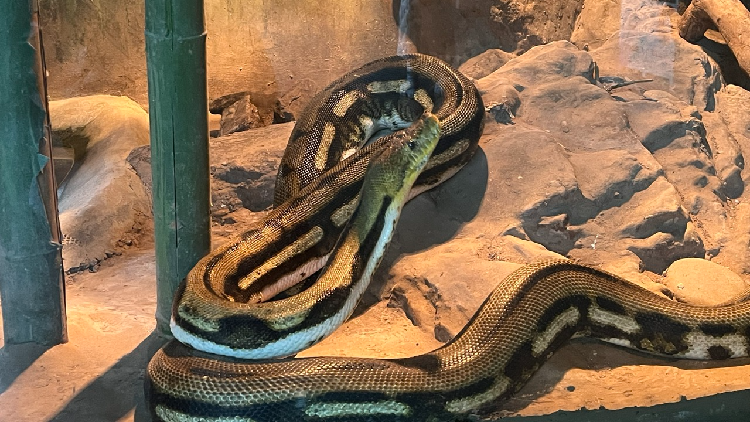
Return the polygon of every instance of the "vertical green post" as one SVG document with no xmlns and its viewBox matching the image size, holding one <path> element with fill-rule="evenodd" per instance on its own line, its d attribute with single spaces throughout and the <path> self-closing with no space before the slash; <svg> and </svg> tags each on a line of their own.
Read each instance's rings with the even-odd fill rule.
<svg viewBox="0 0 750 422">
<path fill-rule="evenodd" d="M 38 12 L 31 1 L 0 0 L 2 4 L 0 18 L 0 80 L 2 84 L 0 91 L 0 140 L 2 151 L 0 155 L 0 298 L 2 305 L 4 336 L 7 344 L 30 342 L 53 345 L 67 340 L 62 260 L 55 188 L 50 159 L 50 141 L 41 39 L 38 23 Z"/>
<path fill-rule="evenodd" d="M 206 40 L 203 0 L 146 0 L 146 49 L 147 57 L 153 198 L 157 279 L 157 333 L 170 336 L 169 322 L 174 292 L 190 270 L 210 249 L 209 180 L 208 149 L 208 111 L 206 69 Z"/>
</svg>

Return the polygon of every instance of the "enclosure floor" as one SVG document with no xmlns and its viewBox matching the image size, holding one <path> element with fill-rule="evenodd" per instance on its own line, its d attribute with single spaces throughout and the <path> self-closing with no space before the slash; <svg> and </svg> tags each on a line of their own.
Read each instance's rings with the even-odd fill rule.
<svg viewBox="0 0 750 422">
<path fill-rule="evenodd" d="M 143 370 L 148 359 L 163 342 L 152 334 L 154 324 L 155 299 L 153 250 L 143 249 L 106 261 L 96 273 L 78 274 L 67 278 L 68 343 L 48 348 L 28 344 L 5 345 L 0 330 L 0 421 L 99 421 L 104 422 L 147 421 L 143 407 Z M 635 355 L 621 349 L 594 343 L 573 343 L 562 348 L 508 405 L 513 412 L 510 418 L 531 422 L 594 421 L 724 421 L 747 420 L 750 415 L 750 359 L 739 360 L 727 366 L 703 362 L 673 362 Z M 362 345 L 373 335 L 356 335 L 359 329 L 373 326 L 372 314 L 376 313 L 381 320 L 391 311 L 377 304 L 317 347 L 314 353 L 327 354 L 340 350 L 341 336 L 356 336 L 348 343 Z M 393 326 L 384 328 L 395 335 L 413 338 L 420 333 L 392 318 Z M 434 346 L 426 337 L 416 349 L 400 348 L 398 354 L 419 354 Z M 554 413 L 561 408 L 570 410 Z"/>
</svg>

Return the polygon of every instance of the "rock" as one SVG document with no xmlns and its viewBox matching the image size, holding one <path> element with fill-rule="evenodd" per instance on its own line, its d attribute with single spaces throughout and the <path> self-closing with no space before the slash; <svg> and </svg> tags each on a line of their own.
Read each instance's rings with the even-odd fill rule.
<svg viewBox="0 0 750 422">
<path fill-rule="evenodd" d="M 634 30 L 646 33 L 657 32 L 664 32 L 670 27 L 670 23 L 678 20 L 679 16 L 673 8 L 663 4 L 656 4 L 647 0 L 589 0 L 584 2 L 584 6 L 577 18 L 574 30 L 569 40 L 580 48 L 593 50 L 598 48 L 620 30 Z"/>
<path fill-rule="evenodd" d="M 673 32 L 643 32 L 639 30 L 622 30 L 613 34 L 601 47 L 590 52 L 597 64 L 601 75 L 625 77 L 635 80 L 642 79 L 653 79 L 654 81 L 643 85 L 651 89 L 656 89 L 670 92 L 686 103 L 695 106 L 700 110 L 714 110 L 714 94 L 721 88 L 722 83 L 718 67 L 699 47 L 686 42 Z"/>
<path fill-rule="evenodd" d="M 488 175 L 476 174 L 486 179 L 486 190 L 475 193 L 482 205 L 477 214 L 462 230 L 466 236 L 477 236 L 481 234 L 493 234 L 492 237 L 511 231 L 516 236 L 540 243 L 547 249 L 560 253 L 568 252 L 541 241 L 548 238 L 540 222 L 546 217 L 567 214 L 569 219 L 576 218 L 579 210 L 574 204 L 576 198 L 581 198 L 572 166 L 565 158 L 565 154 L 559 143 L 545 132 L 525 124 L 517 124 L 512 126 L 495 126 L 486 128 L 482 147 L 488 167 Z M 438 193 L 444 189 L 459 190 L 461 185 L 452 188 L 454 179 L 438 189 Z M 441 201 L 437 207 L 450 205 Z M 470 186 L 472 182 L 470 178 L 464 182 Z M 456 177 L 463 177 L 463 171 Z M 553 179 L 548 174 L 556 174 Z M 440 196 L 450 198 L 449 194 Z"/>
<path fill-rule="evenodd" d="M 214 222 L 222 224 L 237 224 L 238 228 L 234 228 L 229 231 L 242 230 L 245 225 L 256 221 L 259 217 L 256 213 L 268 210 L 272 205 L 276 174 L 286 144 L 294 124 L 286 123 L 262 128 L 212 139 L 210 147 L 210 154 L 212 197 L 212 213 Z M 250 213 L 236 213 L 240 210 L 253 211 Z M 226 214 L 222 209 L 229 210 Z"/>
<path fill-rule="evenodd" d="M 661 282 L 661 278 L 657 275 L 650 272 L 643 272 L 640 267 L 641 263 L 639 258 L 634 254 L 623 254 L 609 259 L 601 264 L 600 268 L 641 286 L 655 293 L 672 299 L 674 294 L 665 286 Z"/>
<path fill-rule="evenodd" d="M 565 257 L 547 249 L 538 243 L 525 239 L 519 238 L 509 233 L 504 233 L 507 234 L 493 239 L 487 244 L 485 243 L 483 247 L 478 251 L 478 255 L 492 261 L 503 261 L 517 263 L 528 263 L 548 259 L 559 259 Z"/>
<path fill-rule="evenodd" d="M 750 286 L 738 275 L 727 268 L 707 260 L 694 258 L 679 259 L 671 264 L 666 271 L 664 283 L 674 294 L 677 300 L 698 306 L 716 306 L 735 299 L 744 299 Z"/>
<path fill-rule="evenodd" d="M 586 3 L 576 22 L 576 28 L 571 36 L 571 41 L 581 48 L 590 49 L 601 70 L 602 75 L 625 76 L 635 79 L 654 78 L 654 83 L 647 84 L 648 88 L 673 92 L 682 100 L 703 110 L 711 110 L 714 106 L 714 93 L 722 87 L 717 60 L 721 65 L 724 79 L 747 85 L 747 79 L 719 36 L 717 41 L 704 40 L 699 46 L 690 44 L 681 39 L 676 28 L 681 19 L 674 8 L 664 4 L 658 4 L 645 0 L 592 0 Z"/>
<path fill-rule="evenodd" d="M 210 112 L 214 114 L 221 114 L 220 131 L 220 136 L 228 135 L 232 133 L 269 125 L 273 123 L 274 119 L 274 111 L 271 109 L 260 111 L 252 101 L 250 93 L 246 92 L 240 92 L 217 98 L 210 102 L 209 107 Z"/>
<path fill-rule="evenodd" d="M 656 165 L 645 160 L 639 161 L 640 157 L 624 149 L 605 149 L 596 151 L 583 151 L 567 156 L 577 175 L 579 187 L 584 198 L 592 201 L 600 207 L 605 208 L 620 205 L 631 198 L 635 193 L 643 190 L 652 184 L 661 173 L 661 169 Z"/>
<path fill-rule="evenodd" d="M 521 93 L 521 104 L 517 117 L 537 127 L 565 137 L 568 141 L 566 146 L 574 152 L 581 149 L 581 145 L 591 143 L 594 138 L 599 137 L 606 131 L 613 134 L 620 134 L 632 138 L 622 142 L 631 148 L 634 140 L 627 132 L 628 123 L 622 109 L 621 104 L 613 100 L 607 92 L 593 84 L 591 80 L 578 76 L 558 80 L 533 86 Z M 597 144 L 596 150 L 602 149 L 614 142 L 604 138 L 602 144 Z"/>
<path fill-rule="evenodd" d="M 735 167 L 739 170 L 741 182 L 735 179 L 735 185 L 732 191 L 733 198 L 725 203 L 730 217 L 731 235 L 727 235 L 727 242 L 724 246 L 726 254 L 717 256 L 713 260 L 741 274 L 750 274 L 750 231 L 738 229 L 742 227 L 750 227 L 750 177 L 746 169 L 747 163 L 746 157 L 750 155 L 750 128 L 747 123 L 750 119 L 750 92 L 733 85 L 728 85 L 716 94 L 716 118 L 712 121 L 720 125 L 721 130 L 713 132 L 717 140 L 723 142 L 717 147 L 719 152 L 726 152 L 727 156 L 722 161 L 730 173 L 736 172 Z M 708 132 L 708 140 L 712 139 L 712 132 Z"/>
<path fill-rule="evenodd" d="M 223 110 L 229 107 L 238 101 L 251 95 L 251 93 L 247 91 L 237 92 L 221 96 L 213 99 L 209 101 L 209 113 L 216 114 L 221 114 Z"/>
<path fill-rule="evenodd" d="M 151 224 L 151 206 L 150 197 L 137 176 L 126 160 L 132 149 L 149 143 L 147 113 L 135 103 L 126 97 L 92 96 L 50 102 L 50 113 L 52 125 L 62 144 L 74 148 L 76 160 L 75 166 L 65 181 L 58 189 L 61 232 L 75 241 L 65 242 L 63 249 L 63 265 L 66 270 L 72 270 L 71 263 L 87 263 L 105 259 L 105 252 L 114 249 L 122 238 L 149 236 Z"/>
<path fill-rule="evenodd" d="M 583 1 L 579 0 L 570 2 L 553 2 L 527 3 L 514 0 L 501 0 L 494 3 L 490 8 L 490 17 L 504 33 L 501 47 L 507 51 L 516 51 L 523 52 L 534 46 L 558 40 L 568 39 L 573 30 L 576 17 L 581 11 Z M 513 41 L 515 41 L 515 48 L 509 48 Z"/>
<path fill-rule="evenodd" d="M 499 79 L 485 83 L 477 82 L 477 87 L 482 95 L 487 115 L 492 118 L 495 122 L 505 124 L 511 124 L 517 113 L 520 106 L 520 100 L 519 93 L 514 86 Z"/>
<path fill-rule="evenodd" d="M 745 152 L 750 143 L 750 127 L 746 124 L 750 119 L 750 92 L 734 85 L 728 85 L 718 92 L 716 96 L 717 101 L 716 112 L 727 125 L 732 134 Z"/>
<path fill-rule="evenodd" d="M 387 271 L 390 280 L 385 289 L 376 285 L 370 287 L 370 292 L 378 297 L 388 297 L 392 289 L 400 289 L 405 300 L 401 307 L 426 308 L 424 301 L 430 303 L 432 315 L 426 313 L 424 330 L 436 339 L 449 339 L 457 334 L 499 281 L 519 267 L 519 264 L 493 260 L 477 255 L 474 242 L 465 240 L 437 246 L 433 249 L 404 257 L 394 267 Z M 399 237 L 413 232 L 408 227 L 400 230 Z"/>
<path fill-rule="evenodd" d="M 151 195 L 153 182 L 152 181 L 150 145 L 143 145 L 133 149 L 128 155 L 127 160 L 141 180 L 149 196 Z"/>
<path fill-rule="evenodd" d="M 669 263 L 677 259 L 688 257 L 704 257 L 706 253 L 702 240 L 692 224 L 686 224 L 684 231 L 677 236 L 667 233 L 658 232 L 642 239 L 634 239 L 624 240 L 622 243 L 627 249 L 639 257 L 642 263 L 642 267 L 654 272 L 663 271 Z"/>
<path fill-rule="evenodd" d="M 289 136 L 293 127 L 293 123 L 270 126 L 210 139 L 211 207 L 214 235 L 223 237 L 243 231 L 262 218 L 263 212 L 272 207 L 276 172 Z M 132 150 L 129 159 L 146 186 L 150 189 L 151 174 L 150 167 L 150 146 L 145 146 Z"/>
<path fill-rule="evenodd" d="M 458 70 L 466 76 L 473 79 L 480 79 L 488 75 L 506 64 L 510 60 L 517 56 L 499 49 L 490 49 L 476 56 L 471 58 L 459 66 Z"/>
<path fill-rule="evenodd" d="M 511 83 L 517 91 L 521 91 L 530 86 L 538 86 L 543 84 L 576 76 L 582 76 L 593 83 L 595 65 L 591 56 L 587 53 L 579 50 L 572 44 L 566 41 L 559 41 L 532 48 L 523 55 L 511 60 L 499 69 L 477 82 L 481 86 L 489 86 L 501 83 Z"/>
<path fill-rule="evenodd" d="M 220 135 L 227 135 L 235 132 L 247 130 L 251 128 L 265 126 L 263 119 L 260 115 L 258 108 L 251 102 L 249 97 L 245 97 L 223 110 L 221 122 Z"/>
<path fill-rule="evenodd" d="M 745 185 L 742 178 L 742 170 L 744 166 L 744 158 L 739 144 L 725 123 L 721 118 L 718 113 L 704 113 L 702 119 L 706 132 L 706 140 L 709 145 L 717 177 L 721 184 L 720 191 L 729 198 L 735 199 L 742 195 Z"/>
<path fill-rule="evenodd" d="M 746 90 L 750 89 L 750 76 L 740 67 L 736 57 L 729 47 L 721 34 L 716 31 L 710 29 L 705 32 L 703 37 L 698 41 L 694 43 L 699 46 L 717 63 L 721 70 L 722 77 L 726 83 L 741 87 Z"/>
<path fill-rule="evenodd" d="M 294 114 L 286 109 L 283 105 L 279 99 L 275 103 L 273 110 L 274 116 L 273 123 L 278 124 L 290 122 L 296 120 Z"/>
<path fill-rule="evenodd" d="M 698 218 L 701 222 L 702 238 L 705 245 L 712 255 L 716 254 L 716 248 L 723 244 L 729 234 L 725 231 L 728 216 L 724 205 L 727 195 L 723 190 L 725 185 L 717 175 L 713 162 L 714 155 L 706 139 L 706 130 L 696 110 L 681 101 L 664 99 L 655 101 L 651 100 L 641 100 L 628 102 L 625 107 L 631 127 L 642 139 L 643 144 L 663 168 L 668 179 L 676 188 L 679 193 L 682 205 L 690 215 Z"/>
<path fill-rule="evenodd" d="M 620 25 L 622 17 L 620 0 L 589 0 L 584 2 L 582 9 L 576 20 L 575 27 L 570 37 L 570 41 L 580 48 L 586 50 L 598 48 L 615 32 L 620 29 Z"/>
<path fill-rule="evenodd" d="M 488 126 L 485 132 L 483 147 L 488 160 L 497 171 L 499 180 L 492 177 L 492 167 L 484 204 L 502 215 L 516 215 L 520 220 L 505 222 L 514 235 L 540 243 L 550 250 L 574 256 L 587 262 L 601 262 L 597 257 L 615 258 L 635 251 L 647 259 L 643 269 L 660 272 L 671 262 L 668 257 L 703 256 L 702 241 L 685 235 L 689 219 L 681 206 L 679 192 L 663 177 L 664 169 L 643 146 L 641 139 L 631 128 L 626 107 L 594 83 L 591 58 L 565 43 L 555 43 L 535 48 L 477 83 L 485 97 L 495 95 L 493 87 L 518 86 L 523 87 L 518 96 L 521 104 L 513 129 Z M 493 191 L 500 180 L 506 180 L 502 203 L 493 203 Z M 650 247 L 669 253 L 662 261 L 646 251 Z M 528 125 L 543 131 L 545 139 L 543 143 Z M 551 189 L 550 182 L 557 182 L 563 190 Z M 638 222 L 636 226 L 623 225 L 624 220 Z M 526 199 L 526 204 L 514 203 L 516 197 Z M 651 237 L 662 231 L 669 233 L 666 237 Z M 634 244 L 629 239 L 634 236 L 640 240 Z M 555 174 L 554 178 L 545 178 L 545 174 Z M 660 204 L 671 204 L 662 210 Z M 495 144 L 501 147 L 495 154 Z M 520 182 L 517 189 L 510 188 Z"/>
</svg>

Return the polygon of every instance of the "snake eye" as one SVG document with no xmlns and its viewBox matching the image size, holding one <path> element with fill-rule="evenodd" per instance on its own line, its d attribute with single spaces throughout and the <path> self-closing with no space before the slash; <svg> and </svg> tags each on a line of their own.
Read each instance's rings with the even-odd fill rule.
<svg viewBox="0 0 750 422">
<path fill-rule="evenodd" d="M 407 144 L 410 149 L 414 150 L 416 147 L 416 142 L 413 140 L 412 140 L 407 143 Z"/>
</svg>

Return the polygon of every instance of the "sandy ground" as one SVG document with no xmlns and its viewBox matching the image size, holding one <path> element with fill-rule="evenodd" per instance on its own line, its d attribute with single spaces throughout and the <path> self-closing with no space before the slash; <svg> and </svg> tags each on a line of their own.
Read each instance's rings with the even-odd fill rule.
<svg viewBox="0 0 750 422">
<path fill-rule="evenodd" d="M 0 421 L 133 421 L 136 404 L 142 402 L 142 372 L 151 350 L 157 348 L 158 340 L 150 335 L 154 324 L 155 297 L 153 249 L 133 252 L 103 264 L 99 272 L 66 277 L 69 343 L 48 348 L 31 344 L 3 345 L 0 354 Z"/>
</svg>

